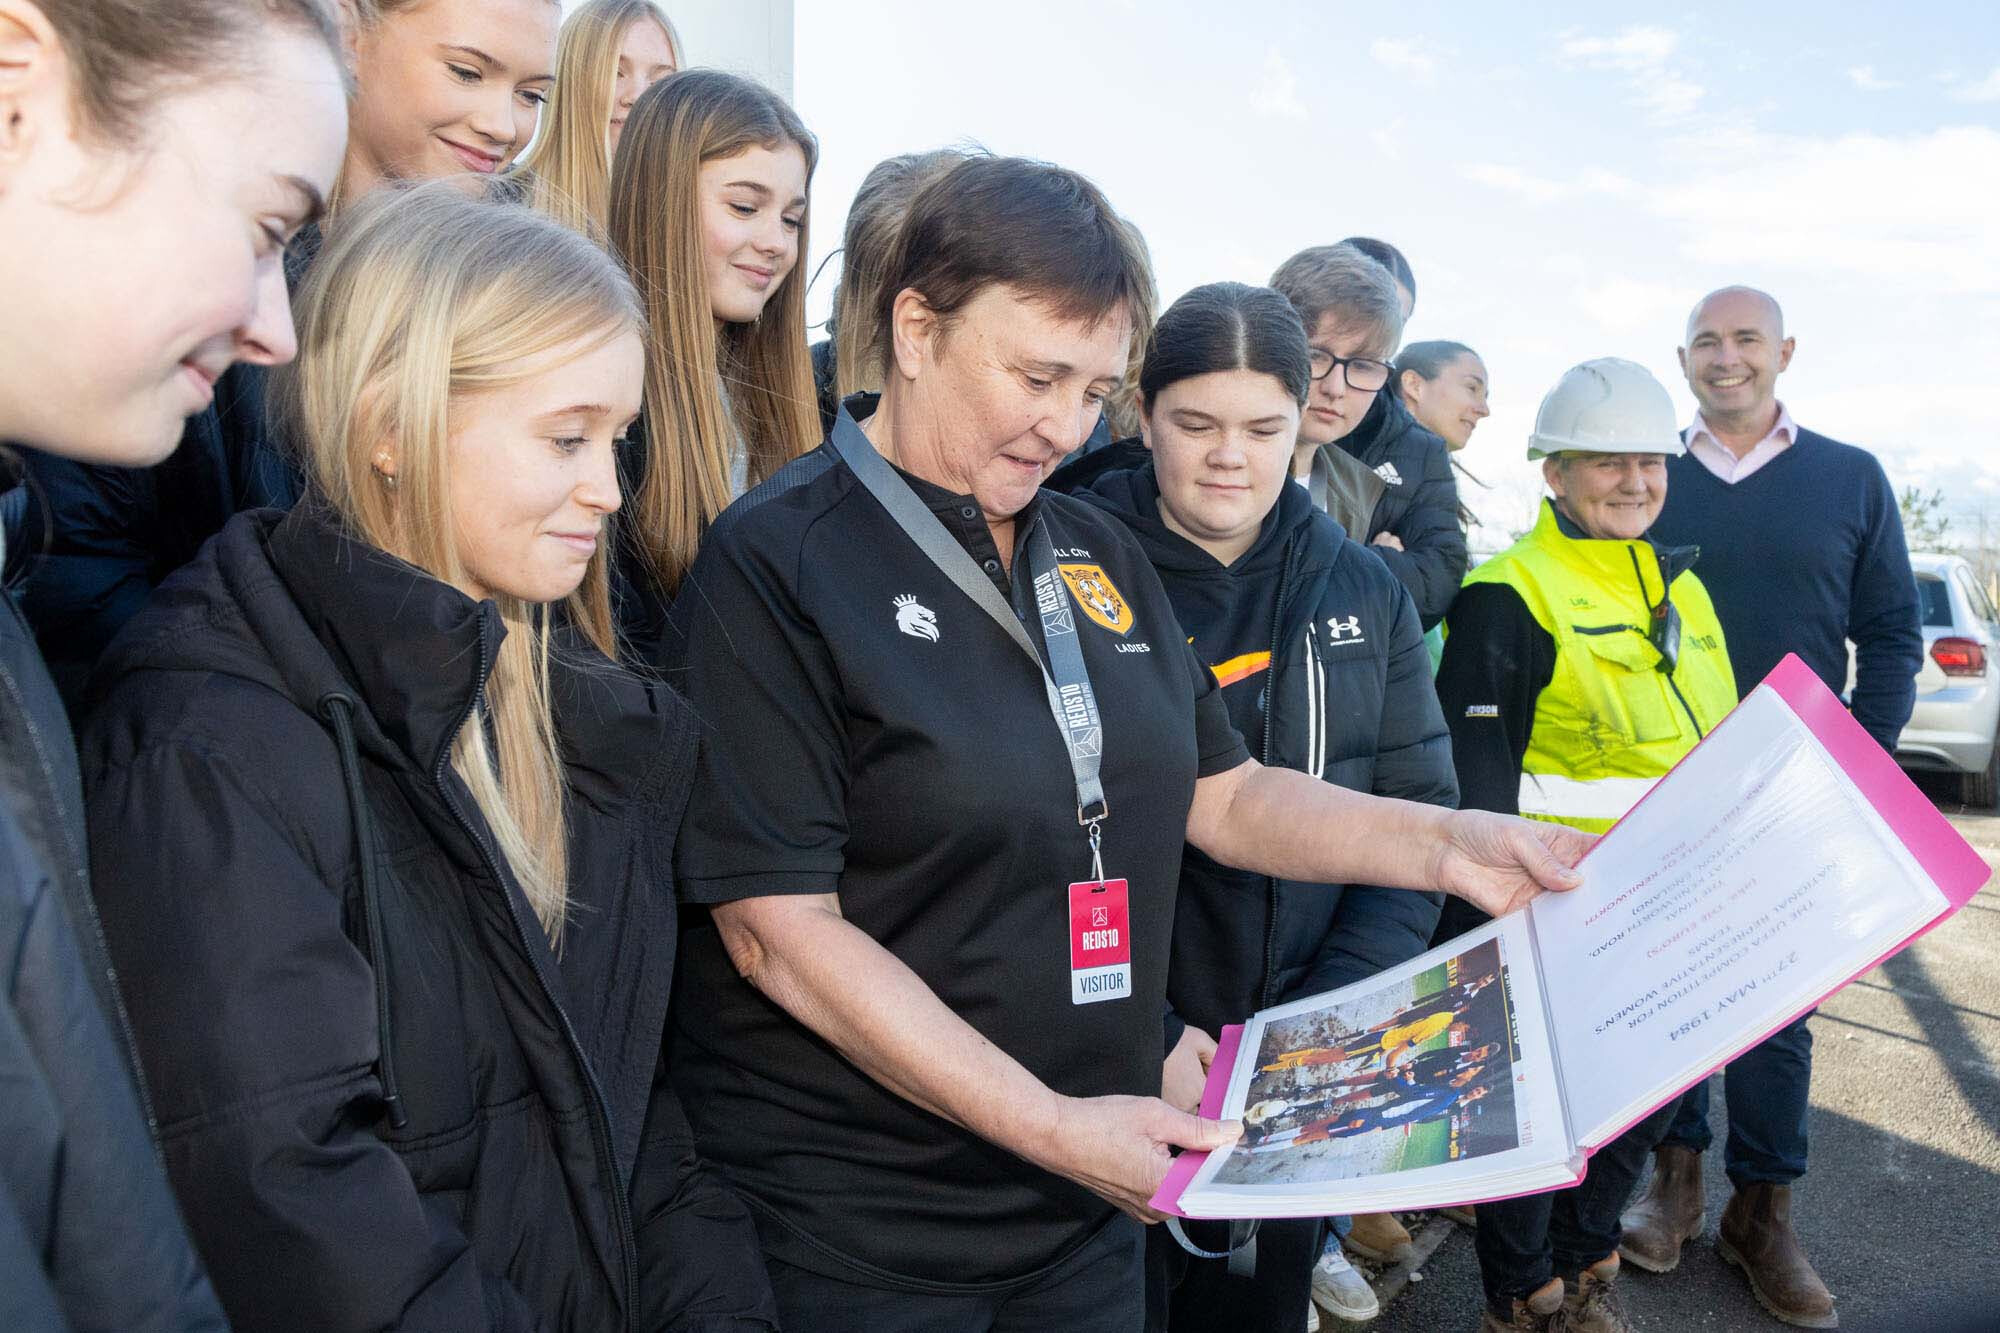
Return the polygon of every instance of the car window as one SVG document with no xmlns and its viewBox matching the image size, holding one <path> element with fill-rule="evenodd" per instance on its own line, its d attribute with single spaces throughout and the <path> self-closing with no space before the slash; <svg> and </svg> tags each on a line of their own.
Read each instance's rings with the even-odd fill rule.
<svg viewBox="0 0 2000 1333">
<path fill-rule="evenodd" d="M 1953 620 L 1948 588 L 1943 579 L 1933 575 L 1917 575 L 1917 586 L 1922 614 L 1922 624 L 1927 627 L 1951 627 Z"/>
<path fill-rule="evenodd" d="M 1986 605 L 1986 593 L 1967 571 L 1955 567 L 1951 574 L 1958 582 L 1958 588 L 1966 597 L 1966 609 L 1978 620 L 1992 620 L 1992 606 Z"/>
<path fill-rule="evenodd" d="M 1969 576 L 1973 594 L 1973 605 L 1976 613 L 1982 620 L 1991 623 L 2000 618 L 1988 594 L 1985 585 L 1974 575 Z"/>
</svg>

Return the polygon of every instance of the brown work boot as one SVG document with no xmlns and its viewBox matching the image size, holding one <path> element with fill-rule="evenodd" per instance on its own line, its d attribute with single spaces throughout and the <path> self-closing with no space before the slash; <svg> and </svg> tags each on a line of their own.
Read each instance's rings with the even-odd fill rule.
<svg viewBox="0 0 2000 1333">
<path fill-rule="evenodd" d="M 1836 1328 L 1839 1323 L 1832 1296 L 1811 1265 L 1791 1224 L 1791 1187 L 1761 1182 L 1739 1188 L 1725 1209 L 1719 1228 L 1718 1249 L 1724 1260 L 1743 1269 L 1758 1302 L 1777 1319 L 1803 1328 Z"/>
<path fill-rule="evenodd" d="M 1677 1267 L 1683 1242 L 1701 1235 L 1705 1222 L 1700 1154 L 1684 1147 L 1663 1145 L 1655 1150 L 1655 1165 L 1647 1193 L 1627 1209 L 1621 1218 L 1622 1236 L 1619 1251 L 1624 1260 L 1650 1272 L 1665 1273 Z"/>
<path fill-rule="evenodd" d="M 1549 1282 L 1525 1299 L 1517 1298 L 1511 1301 L 1510 1317 L 1504 1319 L 1493 1312 L 1490 1302 L 1485 1307 L 1479 1333 L 1559 1333 L 1566 1325 L 1564 1285 L 1559 1278 L 1552 1278 Z"/>
<path fill-rule="evenodd" d="M 1412 1236 L 1391 1213 L 1353 1216 L 1351 1230 L 1343 1240 L 1346 1248 L 1363 1257 L 1382 1264 L 1402 1263 L 1414 1256 Z"/>
<path fill-rule="evenodd" d="M 1617 1303 L 1614 1286 L 1620 1267 L 1619 1256 L 1614 1253 L 1581 1271 L 1573 1282 L 1565 1282 L 1564 1309 L 1567 1315 L 1566 1333 L 1632 1333 L 1631 1327 L 1624 1319 Z"/>
</svg>

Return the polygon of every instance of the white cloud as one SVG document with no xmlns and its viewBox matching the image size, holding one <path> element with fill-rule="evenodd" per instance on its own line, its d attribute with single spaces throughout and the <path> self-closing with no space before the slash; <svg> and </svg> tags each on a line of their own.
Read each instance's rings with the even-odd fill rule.
<svg viewBox="0 0 2000 1333">
<path fill-rule="evenodd" d="M 1693 114 L 1707 93 L 1704 87 L 1668 65 L 1680 48 L 1680 35 L 1670 29 L 1654 26 L 1630 26 L 1611 36 L 1587 35 L 1572 29 L 1558 36 L 1557 59 L 1568 67 L 1624 73 L 1635 104 L 1646 110 L 1655 123 L 1670 123 L 1684 120 Z"/>
<path fill-rule="evenodd" d="M 1298 76 L 1289 60 L 1277 46 L 1268 47 L 1261 79 L 1251 96 L 1251 106 L 1258 114 L 1274 118 L 1303 120 L 1308 118 L 1308 112 L 1300 95 Z"/>
<path fill-rule="evenodd" d="M 1953 90 L 1951 96 L 1956 100 L 1964 102 L 2000 102 L 2000 67 L 1996 67 L 1987 77 L 1978 83 Z"/>
<path fill-rule="evenodd" d="M 1900 81 L 1882 78 L 1871 65 L 1862 65 L 1850 68 L 1847 72 L 1848 78 L 1857 89 L 1866 92 L 1879 92 L 1893 90 L 1902 86 Z"/>
<path fill-rule="evenodd" d="M 1523 197 L 1538 203 L 1550 203 L 1583 195 L 1629 196 L 1639 192 L 1637 183 L 1608 170 L 1593 168 L 1584 170 L 1572 178 L 1561 180 L 1539 176 L 1502 164 L 1473 164 L 1463 174 L 1475 183 Z"/>
<path fill-rule="evenodd" d="M 1371 59 L 1390 71 L 1407 76 L 1421 83 L 1429 84 L 1434 81 L 1438 62 L 1414 40 L 1378 38 L 1370 45 L 1369 52 Z"/>
<path fill-rule="evenodd" d="M 1668 122 L 1682 120 L 1693 114 L 1706 92 L 1705 88 L 1674 73 L 1661 71 L 1642 76 L 1633 82 L 1637 103 L 1651 111 L 1656 122 Z"/>
<path fill-rule="evenodd" d="M 1575 292 L 1575 304 L 1604 331 L 1615 334 L 1642 335 L 1676 327 L 1685 317 L 1690 300 L 1685 284 L 1644 281 L 1622 276 L 1616 276 L 1595 283 L 1579 286 Z"/>
<path fill-rule="evenodd" d="M 1378 126 L 1371 130 L 1370 138 L 1377 150 L 1386 160 L 1399 161 L 1403 157 L 1402 144 L 1407 127 L 1407 119 L 1399 115 L 1385 126 Z"/>
<path fill-rule="evenodd" d="M 1685 227 L 1684 254 L 1702 262 L 1741 267 L 1760 264 L 1822 275 L 1852 275 L 1903 291 L 1947 297 L 2000 296 L 2000 230 L 1991 223 L 2000 213 L 2000 131 L 1984 127 L 1950 127 L 1902 136 L 1859 134 L 1833 138 L 1763 136 L 1759 147 L 1719 167 L 1706 139 L 1692 139 L 1679 146 L 1690 175 L 1646 191 L 1647 208 Z"/>
<path fill-rule="evenodd" d="M 1592 68 L 1634 71 L 1655 69 L 1666 62 L 1678 48 L 1680 39 L 1678 34 L 1668 29 L 1652 26 L 1630 26 L 1613 36 L 1587 36 L 1572 30 L 1559 37 L 1558 54 L 1566 63 L 1582 65 Z"/>
</svg>

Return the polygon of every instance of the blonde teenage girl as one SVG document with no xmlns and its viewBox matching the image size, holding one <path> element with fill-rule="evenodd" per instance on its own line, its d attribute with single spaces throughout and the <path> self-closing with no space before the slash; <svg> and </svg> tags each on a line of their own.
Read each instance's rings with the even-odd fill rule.
<svg viewBox="0 0 2000 1333">
<path fill-rule="evenodd" d="M 53 517 L 51 558 L 25 591 L 24 604 L 64 694 L 75 705 L 98 654 L 162 579 L 185 562 L 240 509 L 294 504 L 304 483 L 295 452 L 274 439 L 267 421 L 263 367 L 253 364 L 212 382 L 214 404 L 191 421 L 171 462 L 139 471 L 88 466 L 65 458 L 37 457 L 31 461 Z M 354 76 L 347 109 L 352 131 L 329 205 L 337 210 L 385 181 L 408 181 L 472 171 L 483 180 L 526 145 L 553 80 L 558 0 L 345 0 L 353 16 Z M 296 284 L 321 245 L 317 224 L 300 228 L 271 267 L 272 280 Z M 137 304 L 163 295 L 156 273 L 187 262 L 179 253 L 163 252 L 137 272 L 123 299 Z M 261 138 L 288 120 L 269 118 L 222 127 L 224 135 Z M 120 2 L 156 12 L 157 40 L 171 47 L 174 5 Z M 100 254 L 86 263 L 106 268 Z"/>
<path fill-rule="evenodd" d="M 643 359 L 638 301 L 613 260 L 577 233 L 519 206 L 476 203 L 442 182 L 369 200 L 343 219 L 301 292 L 300 362 L 274 392 L 310 472 L 310 492 L 294 510 L 242 513 L 136 617 L 101 666 L 101 700 L 83 740 L 93 874 L 155 1099 L 167 1169 L 216 1288 L 237 1330 L 765 1328 L 769 1301 L 745 1214 L 701 1173 L 662 1075 L 661 1034 L 675 951 L 670 858 L 695 744 L 685 708 L 613 664 L 602 536 L 619 503 L 614 442 L 639 409 Z"/>
<path fill-rule="evenodd" d="M 535 207 L 583 231 L 603 227 L 608 206 L 610 165 L 634 102 L 648 87 L 685 66 L 679 36 L 664 10 L 652 0 L 587 0 L 564 21 L 557 52 L 557 80 L 540 133 L 517 173 Z"/>
</svg>

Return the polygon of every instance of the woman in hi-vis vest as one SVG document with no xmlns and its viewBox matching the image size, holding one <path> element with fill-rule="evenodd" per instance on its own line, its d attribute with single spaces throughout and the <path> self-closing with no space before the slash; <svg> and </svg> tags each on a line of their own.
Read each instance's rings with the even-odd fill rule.
<svg viewBox="0 0 2000 1333">
<path fill-rule="evenodd" d="M 1683 450 L 1669 394 L 1644 368 L 1606 357 L 1573 367 L 1543 399 L 1529 444 L 1549 490 L 1533 529 L 1506 551 L 1473 569 L 1449 614 L 1437 690 L 1451 732 L 1462 806 L 1522 814 L 1601 833 L 1617 821 L 1734 706 L 1738 694 L 1710 598 L 1692 570 L 1698 550 L 1655 546 L 1646 537 L 1667 496 L 1666 456 Z M 1486 1299 L 1485 1330 L 1561 1327 L 1616 1333 L 1628 1327 L 1618 1313 L 1612 1285 L 1618 1270 L 1618 1216 L 1665 1121 L 1656 1113 L 1592 1159 L 1589 1181 L 1573 1189 L 1479 1206 L 1477 1244 Z M 1462 932 L 1483 917 L 1448 907 L 1439 938 Z"/>
</svg>

